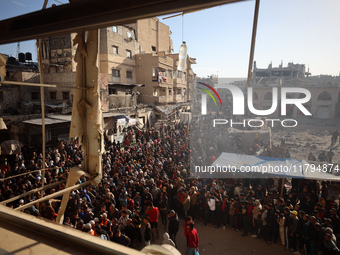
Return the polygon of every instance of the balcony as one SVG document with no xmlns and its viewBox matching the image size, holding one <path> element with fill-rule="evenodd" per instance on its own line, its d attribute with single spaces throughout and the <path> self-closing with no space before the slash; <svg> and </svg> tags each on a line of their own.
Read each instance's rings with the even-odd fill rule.
<svg viewBox="0 0 340 255">
<path fill-rule="evenodd" d="M 113 83 L 120 83 L 121 81 L 121 77 L 113 76 L 108 76 L 108 82 Z"/>
<path fill-rule="evenodd" d="M 178 80 L 175 80 L 173 84 L 174 84 L 174 87 L 186 88 L 187 86 L 187 85 L 186 81 L 185 81 L 181 79 L 176 79 Z"/>
<path fill-rule="evenodd" d="M 185 96 L 181 95 L 173 95 L 173 102 L 177 102 L 175 103 L 180 102 L 185 102 Z"/>
<path fill-rule="evenodd" d="M 154 96 L 153 99 L 154 97 L 154 102 L 157 103 L 162 104 L 167 103 L 171 103 L 172 101 L 172 97 L 170 96 Z"/>
</svg>

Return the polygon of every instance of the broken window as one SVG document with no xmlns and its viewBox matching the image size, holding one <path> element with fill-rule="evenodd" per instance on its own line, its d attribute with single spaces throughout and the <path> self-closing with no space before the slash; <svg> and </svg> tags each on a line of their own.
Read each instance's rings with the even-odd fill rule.
<svg viewBox="0 0 340 255">
<path fill-rule="evenodd" d="M 120 77 L 120 70 L 116 69 L 112 69 L 112 76 L 115 77 Z"/>
<path fill-rule="evenodd" d="M 56 100 L 56 95 L 57 93 L 55 91 L 53 92 L 48 93 L 50 94 L 50 100 Z"/>
<path fill-rule="evenodd" d="M 62 92 L 63 98 L 63 100 L 69 100 L 69 95 L 70 95 L 68 91 L 66 92 Z"/>
<path fill-rule="evenodd" d="M 113 45 L 112 48 L 113 50 L 113 54 L 118 54 L 118 47 Z"/>
<path fill-rule="evenodd" d="M 40 97 L 40 93 L 38 92 L 31 92 L 31 100 L 39 100 Z"/>
<path fill-rule="evenodd" d="M 109 88 L 109 94 L 112 95 L 117 95 L 117 89 L 115 88 Z"/>
<path fill-rule="evenodd" d="M 173 78 L 173 71 L 172 70 L 168 70 L 169 76 L 172 80 Z"/>
<path fill-rule="evenodd" d="M 158 96 L 158 90 L 159 89 L 155 88 L 153 90 L 153 96 Z"/>
<path fill-rule="evenodd" d="M 156 51 L 156 46 L 152 46 L 151 45 L 152 51 Z"/>
<path fill-rule="evenodd" d="M 156 68 L 153 68 L 152 71 L 152 81 L 158 81 L 158 74 Z"/>
<path fill-rule="evenodd" d="M 132 89 L 130 88 L 128 89 L 126 89 L 126 94 L 129 95 L 127 94 L 132 94 Z"/>
<path fill-rule="evenodd" d="M 132 79 L 132 71 L 126 71 L 126 78 Z"/>
<path fill-rule="evenodd" d="M 130 58 L 131 60 L 132 56 L 132 52 L 130 50 L 126 50 L 127 58 Z"/>
</svg>

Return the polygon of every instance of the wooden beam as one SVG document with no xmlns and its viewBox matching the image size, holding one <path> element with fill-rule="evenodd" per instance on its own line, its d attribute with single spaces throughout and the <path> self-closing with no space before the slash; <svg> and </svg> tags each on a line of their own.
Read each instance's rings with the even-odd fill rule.
<svg viewBox="0 0 340 255">
<path fill-rule="evenodd" d="M 30 86 L 45 87 L 49 87 L 53 88 L 57 87 L 56 85 L 48 84 L 31 83 L 25 82 L 9 81 L 3 81 L 5 82 L 1 83 L 0 84 L 7 85 L 19 85 Z"/>
<path fill-rule="evenodd" d="M 62 180 L 64 181 L 61 181 L 49 184 L 42 187 L 37 188 L 21 194 L 19 195 L 4 201 L 0 202 L 0 204 L 5 205 L 19 199 L 23 197 L 25 197 L 31 194 L 33 194 L 39 191 L 48 189 L 54 187 L 58 185 L 66 182 L 66 180 Z"/>
<path fill-rule="evenodd" d="M 5 20 L 0 21 L 0 44 L 10 43 L 70 33 L 108 27 L 114 25 L 122 25 L 132 23 L 139 19 L 170 14 L 178 12 L 186 12 L 199 9 L 203 9 L 230 3 L 245 1 L 246 0 L 127 0 L 123 1 L 101 0 L 83 0 L 81 1 L 57 6 L 34 12 Z"/>
<path fill-rule="evenodd" d="M 90 181 L 86 181 L 88 182 L 81 183 L 62 190 L 49 195 L 33 201 L 27 204 L 25 204 L 22 206 L 16 208 L 13 210 L 19 210 L 21 211 L 26 209 L 38 203 L 43 202 L 52 198 L 58 197 L 63 195 L 63 194 L 73 190 L 78 189 L 85 186 L 89 185 L 92 182 Z"/>
<path fill-rule="evenodd" d="M 260 0 L 256 0 L 254 15 L 253 26 L 252 37 L 250 53 L 248 70 L 247 85 L 247 87 L 251 87 L 252 72 L 253 66 L 254 53 L 255 49 L 255 44 L 257 29 L 258 18 L 259 10 Z"/>
</svg>

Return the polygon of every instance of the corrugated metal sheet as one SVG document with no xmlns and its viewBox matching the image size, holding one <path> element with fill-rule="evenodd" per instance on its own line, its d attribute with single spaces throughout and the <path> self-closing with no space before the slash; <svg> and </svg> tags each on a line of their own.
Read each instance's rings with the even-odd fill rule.
<svg viewBox="0 0 340 255">
<path fill-rule="evenodd" d="M 49 118 L 45 118 L 45 125 L 49 125 L 65 123 L 71 122 L 68 120 L 55 119 Z M 42 126 L 42 119 L 40 118 L 36 119 L 33 119 L 24 121 L 22 122 L 26 124 L 37 125 Z"/>
</svg>

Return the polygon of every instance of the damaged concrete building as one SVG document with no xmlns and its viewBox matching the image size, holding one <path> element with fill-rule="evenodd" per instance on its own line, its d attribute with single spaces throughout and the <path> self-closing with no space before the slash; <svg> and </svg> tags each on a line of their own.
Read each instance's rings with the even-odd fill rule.
<svg viewBox="0 0 340 255">
<path fill-rule="evenodd" d="M 112 112 L 123 113 L 131 117 L 140 118 L 138 111 L 141 107 L 137 107 L 139 103 L 151 106 L 159 105 L 176 104 L 179 108 L 184 107 L 190 98 L 190 86 L 195 83 L 196 76 L 191 67 L 195 63 L 195 59 L 187 57 L 187 68 L 185 72 L 177 72 L 178 54 L 173 54 L 173 48 L 170 28 L 155 18 L 139 20 L 135 23 L 122 26 L 116 26 L 100 29 L 100 69 L 101 97 L 103 110 Z M 44 79 L 45 83 L 56 84 L 58 88 L 46 90 L 47 97 L 51 103 L 58 103 L 62 100 L 68 100 L 72 103 L 73 93 L 72 86 L 75 80 L 76 52 L 72 44 L 74 34 L 49 38 L 44 40 L 43 49 Z M 145 119 L 153 118 L 153 113 L 147 113 L 151 115 Z M 142 117 L 146 117 L 142 111 Z M 167 116 L 169 114 L 156 116 Z"/>
<path fill-rule="evenodd" d="M 100 94 L 103 111 L 111 114 L 106 116 L 114 121 L 123 116 L 136 119 L 149 127 L 159 120 L 173 120 L 178 117 L 180 112 L 188 107 L 188 102 L 190 98 L 190 89 L 196 82 L 196 75 L 190 66 L 196 63 L 194 58 L 187 57 L 187 63 L 185 72 L 176 71 L 179 59 L 178 54 L 174 54 L 170 28 L 154 17 L 137 21 L 131 24 L 109 27 L 100 29 L 100 49 L 99 53 L 100 69 Z M 73 43 L 76 33 L 50 37 L 42 39 L 42 67 L 44 83 L 57 85 L 53 88 L 45 88 L 44 92 L 45 104 L 48 109 L 47 113 L 64 114 L 70 113 L 74 95 L 74 87 L 78 54 Z M 11 85 L 9 89 L 16 93 L 8 102 L 0 98 L 0 103 L 8 108 L 10 102 L 12 107 L 24 109 L 24 114 L 40 113 L 40 88 L 17 86 Z M 22 81 L 27 81 L 39 83 L 40 76 L 37 70 L 30 76 L 23 72 L 19 73 L 22 77 L 16 79 Z M 40 120 L 25 123 L 31 126 L 40 124 Z"/>
<path fill-rule="evenodd" d="M 253 103 L 255 108 L 260 110 L 265 109 L 269 109 L 272 105 L 272 91 L 273 87 L 296 87 L 305 88 L 309 90 L 311 94 L 311 99 L 306 103 L 304 105 L 313 116 L 304 116 L 300 110 L 294 105 L 287 105 L 287 116 L 297 118 L 331 119 L 340 119 L 340 76 L 320 75 L 316 76 L 312 76 L 308 69 L 306 72 L 305 64 L 299 64 L 289 63 L 285 68 L 282 63 L 277 67 L 273 67 L 271 63 L 267 68 L 258 68 L 255 61 L 252 80 L 253 94 Z M 246 80 L 241 81 L 235 81 L 231 83 L 246 91 Z M 286 95 L 289 98 L 302 98 L 306 96 L 304 94 L 290 93 Z M 280 117 L 280 107 L 271 115 L 274 117 Z M 279 92 L 278 98 L 280 98 L 280 88 L 278 94 Z M 277 105 L 281 105 L 279 101 Z M 223 89 L 222 95 L 225 91 Z"/>
</svg>

